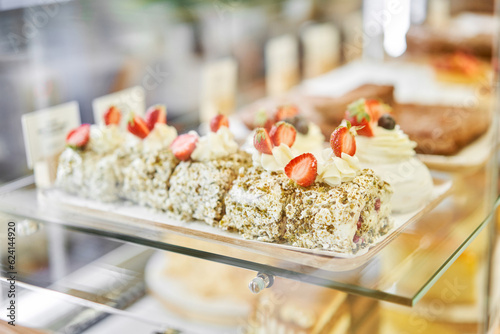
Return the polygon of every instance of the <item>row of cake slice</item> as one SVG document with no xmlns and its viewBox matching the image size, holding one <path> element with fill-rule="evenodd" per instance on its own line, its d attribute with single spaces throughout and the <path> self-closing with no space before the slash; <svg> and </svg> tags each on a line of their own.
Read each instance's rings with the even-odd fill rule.
<svg viewBox="0 0 500 334">
<path fill-rule="evenodd" d="M 130 115 L 127 124 L 128 131 L 121 131 L 119 126 L 121 114 L 116 107 L 110 107 L 105 116 L 106 126 L 82 125 L 67 136 L 68 147 L 61 155 L 58 168 L 57 187 L 75 195 L 107 202 L 125 200 L 166 212 L 183 220 L 199 220 L 216 227 L 237 231 L 246 238 L 270 242 L 284 243 L 305 248 L 317 248 L 342 252 L 351 252 L 367 246 L 391 227 L 391 187 L 368 169 L 360 169 L 351 174 L 344 175 L 338 164 L 350 164 L 351 155 L 346 156 L 352 148 L 347 142 L 354 139 L 354 128 L 342 126 L 337 130 L 337 156 L 330 147 L 330 156 L 318 162 L 314 154 L 293 152 L 296 129 L 288 123 L 275 123 L 269 131 L 262 129 L 254 135 L 254 151 L 252 155 L 240 149 L 229 130 L 227 118 L 219 115 L 212 120 L 210 133 L 201 137 L 192 132 L 178 136 L 174 128 L 166 124 L 166 109 L 161 106 L 154 106 L 147 112 L 145 120 L 136 115 Z M 274 161 L 273 169 L 256 162 Z M 331 185 L 336 176 L 340 176 L 339 183 Z"/>
</svg>

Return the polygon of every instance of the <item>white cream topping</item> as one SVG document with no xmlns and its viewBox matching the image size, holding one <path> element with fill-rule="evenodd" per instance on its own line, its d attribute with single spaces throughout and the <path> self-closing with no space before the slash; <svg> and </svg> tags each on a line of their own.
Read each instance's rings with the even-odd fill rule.
<svg viewBox="0 0 500 334">
<path fill-rule="evenodd" d="M 124 135 L 121 131 L 118 126 L 114 125 L 91 125 L 90 130 L 90 137 L 88 147 L 93 151 L 97 153 L 102 154 L 110 153 L 117 149 L 121 145 L 123 144 L 124 139 Z"/>
<path fill-rule="evenodd" d="M 252 153 L 252 158 L 254 166 L 261 167 L 270 172 L 274 171 L 275 172 L 279 171 L 283 172 L 285 167 L 294 157 L 298 155 L 297 152 L 292 149 L 285 144 L 281 143 L 280 146 L 274 147 L 272 150 L 272 154 L 264 154 L 256 150 Z"/>
<path fill-rule="evenodd" d="M 320 128 L 314 123 L 310 122 L 308 126 L 308 134 L 303 134 L 297 131 L 295 141 L 291 148 L 295 149 L 300 154 L 317 150 L 322 149 L 325 139 L 322 133 Z"/>
<path fill-rule="evenodd" d="M 374 128 L 374 137 L 356 136 L 357 155 L 362 163 L 388 163 L 402 161 L 408 159 L 416 155 L 414 149 L 417 144 L 409 139 L 409 138 L 400 128 L 398 124 L 393 130 L 388 130 L 378 126 Z"/>
<path fill-rule="evenodd" d="M 394 163 L 366 164 L 362 164 L 362 167 L 371 168 L 380 178 L 389 183 L 393 187 L 394 191 L 391 201 L 392 211 L 398 213 L 406 213 L 417 209 L 430 200 L 433 188 L 433 184 L 432 177 L 427 167 L 415 157 L 414 157 Z"/>
<path fill-rule="evenodd" d="M 143 141 L 143 151 L 146 152 L 158 151 L 164 148 L 168 148 L 169 146 L 177 136 L 177 130 L 173 127 L 163 123 L 156 123 L 154 128 L 149 134 Z"/>
<path fill-rule="evenodd" d="M 238 145 L 234 139 L 234 136 L 227 127 L 223 126 L 215 133 L 211 132 L 199 139 L 196 147 L 191 156 L 192 159 L 198 161 L 209 161 L 228 156 L 228 155 L 236 153 L 238 149 Z"/>
<path fill-rule="evenodd" d="M 331 186 L 335 186 L 339 185 L 343 182 L 348 182 L 353 180 L 360 170 L 359 161 L 357 157 L 342 153 L 341 157 L 335 156 L 331 148 L 323 149 L 320 154 L 315 154 L 318 161 L 318 174 L 316 180 L 318 182 L 324 182 Z"/>
</svg>

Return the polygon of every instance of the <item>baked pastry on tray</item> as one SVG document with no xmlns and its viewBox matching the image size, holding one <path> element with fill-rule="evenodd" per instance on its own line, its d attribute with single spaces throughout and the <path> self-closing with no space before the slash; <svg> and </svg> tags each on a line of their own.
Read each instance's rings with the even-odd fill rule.
<svg viewBox="0 0 500 334">
<path fill-rule="evenodd" d="M 121 197 L 138 204 L 161 210 L 166 210 L 166 204 L 168 193 L 169 178 L 179 161 L 168 147 L 178 135 L 175 128 L 166 124 L 166 108 L 162 104 L 150 107 L 146 114 L 145 120 L 136 115 L 131 115 L 128 124 L 128 136 L 122 151 L 118 151 L 125 156 L 129 155 L 129 161 L 123 169 L 124 178 Z"/>
<path fill-rule="evenodd" d="M 170 179 L 169 197 L 167 203 L 167 209 L 176 216 L 184 220 L 197 219 L 212 225 L 220 220 L 224 212 L 224 197 L 237 175 L 239 168 L 250 165 L 250 155 L 240 150 L 233 136 L 228 127 L 228 121 L 225 116 L 219 115 L 214 118 L 211 123 L 211 132 L 200 138 L 193 132 L 181 135 L 172 143 L 171 147 L 174 154 L 181 161 L 174 171 Z"/>
<path fill-rule="evenodd" d="M 361 170 L 357 159 L 354 155 L 356 147 L 353 131 L 349 124 L 338 128 L 332 134 L 330 147 L 319 154 L 305 153 L 295 157 L 290 147 L 294 145 L 288 132 L 292 130 L 288 127 L 280 134 L 284 140 L 271 139 L 265 129 L 257 129 L 255 136 L 255 146 L 261 155 L 261 159 L 253 159 L 254 166 L 237 178 L 225 199 L 226 213 L 220 224 L 222 228 L 237 230 L 246 238 L 283 243 L 306 248 L 316 248 L 341 252 L 353 252 L 363 247 L 388 231 L 391 226 L 390 211 L 390 199 L 392 192 L 390 185 L 380 179 L 369 169 Z"/>
<path fill-rule="evenodd" d="M 121 185 L 123 181 L 120 169 L 122 160 L 115 153 L 123 143 L 124 135 L 118 127 L 121 114 L 117 108 L 112 106 L 105 115 L 106 125 L 94 125 L 84 124 L 70 132 L 67 136 L 66 141 L 68 147 L 60 154 L 57 173 L 56 186 L 70 193 L 107 202 L 118 200 Z"/>
</svg>

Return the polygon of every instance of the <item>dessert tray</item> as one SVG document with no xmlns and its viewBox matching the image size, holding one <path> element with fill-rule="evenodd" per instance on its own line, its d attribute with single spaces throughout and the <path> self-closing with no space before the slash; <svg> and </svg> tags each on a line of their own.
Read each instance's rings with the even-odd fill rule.
<svg viewBox="0 0 500 334">
<path fill-rule="evenodd" d="M 273 255 L 285 259 L 293 259 L 297 253 L 317 255 L 330 259 L 357 259 L 356 264 L 361 265 L 370 259 L 409 225 L 434 208 L 449 194 L 452 187 L 452 180 L 440 176 L 433 179 L 434 185 L 432 194 L 427 203 L 418 209 L 404 214 L 391 214 L 395 224 L 392 229 L 369 246 L 353 254 L 349 254 L 317 249 L 307 249 L 284 244 L 270 243 L 254 240 L 245 239 L 236 232 L 225 231 L 200 221 L 194 221 L 186 222 L 173 218 L 168 214 L 127 202 L 103 203 L 70 195 L 56 188 L 45 189 L 38 192 L 38 200 L 39 204 L 53 207 L 59 210 L 68 211 L 73 214 L 97 218 L 109 221 L 118 222 L 125 225 L 161 226 L 162 230 L 180 235 L 233 246 L 242 249 L 255 251 Z M 353 269 L 348 266 L 346 270 Z"/>
</svg>

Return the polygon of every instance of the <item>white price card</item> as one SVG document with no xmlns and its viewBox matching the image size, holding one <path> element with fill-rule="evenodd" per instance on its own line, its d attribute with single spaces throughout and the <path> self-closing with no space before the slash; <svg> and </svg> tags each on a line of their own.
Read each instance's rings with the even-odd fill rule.
<svg viewBox="0 0 500 334">
<path fill-rule="evenodd" d="M 226 115 L 230 115 L 234 111 L 237 85 L 237 61 L 230 57 L 211 62 L 204 66 L 202 71 L 200 109 L 200 122 L 208 122 L 211 118 L 219 113 Z"/>
<path fill-rule="evenodd" d="M 49 159 L 63 151 L 65 147 L 65 140 L 68 132 L 81 124 L 81 121 L 78 104 L 75 100 L 67 103 L 29 113 L 22 116 L 22 121 L 23 133 L 27 157 L 28 165 L 32 170 L 36 162 L 46 159 Z"/>
<path fill-rule="evenodd" d="M 123 127 L 127 120 L 127 116 L 129 112 L 133 112 L 138 115 L 143 116 L 146 108 L 145 101 L 145 89 L 141 86 L 136 86 L 130 88 L 100 97 L 93 100 L 93 108 L 94 122 L 99 125 L 104 124 L 104 115 L 110 106 L 116 106 L 122 113 L 122 119 L 121 121 Z"/>
<path fill-rule="evenodd" d="M 266 71 L 266 83 L 267 93 L 272 96 L 279 95 L 286 92 L 298 83 L 299 79 L 298 45 L 298 43 L 295 37 L 291 35 L 284 35 L 272 39 L 268 41 L 265 51 Z"/>
<path fill-rule="evenodd" d="M 333 24 L 325 23 L 323 24 L 318 24 L 307 27 L 303 32 L 302 37 L 304 48 L 304 73 L 306 78 L 311 78 L 325 73 L 333 69 L 339 65 L 340 59 L 340 32 Z"/>
</svg>

